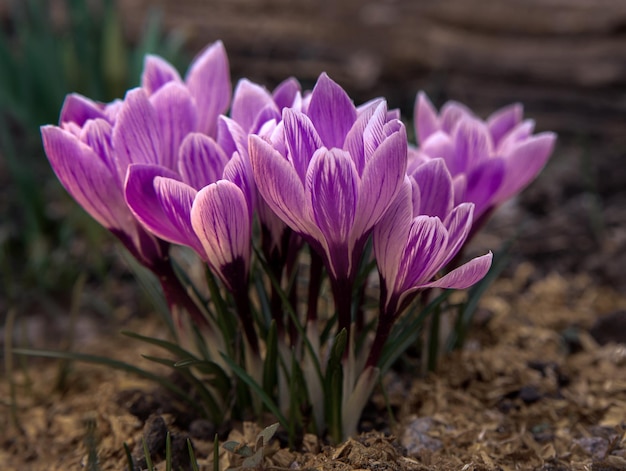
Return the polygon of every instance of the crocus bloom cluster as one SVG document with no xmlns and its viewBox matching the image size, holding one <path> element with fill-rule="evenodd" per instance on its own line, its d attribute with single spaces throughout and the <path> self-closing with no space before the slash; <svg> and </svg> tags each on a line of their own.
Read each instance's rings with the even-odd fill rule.
<svg viewBox="0 0 626 471">
<path fill-rule="evenodd" d="M 229 351 L 233 356 L 224 374 L 234 376 L 238 363 L 267 395 L 282 399 L 302 376 L 308 394 L 290 400 L 310 401 L 318 433 L 330 426 L 335 438 L 355 433 L 358 417 L 377 380 L 380 356 L 395 323 L 420 291 L 433 288 L 465 289 L 482 279 L 492 265 L 490 252 L 446 273 L 451 261 L 460 253 L 478 219 L 528 184 L 541 168 L 552 150 L 555 135 L 547 133 L 532 136 L 532 121 L 522 121 L 519 104 L 499 111 L 483 123 L 461 104 L 448 103 L 439 115 L 423 93 L 419 95 L 415 112 L 419 149 L 409 149 L 405 128 L 397 111 L 389 110 L 384 99 L 376 99 L 359 106 L 328 76 L 322 73 L 312 91 L 303 93 L 296 79 L 287 79 L 272 92 L 243 78 L 235 88 L 232 100 L 227 58 L 221 42 L 212 45 L 193 62 L 184 81 L 170 64 L 155 55 L 146 59 L 140 87 L 129 91 L 123 100 L 104 105 L 74 94 L 67 97 L 59 125 L 42 127 L 44 146 L 52 167 L 69 193 L 100 223 L 116 235 L 139 261 L 152 270 L 159 278 L 173 311 L 184 308 L 197 323 L 205 323 L 213 341 L 218 336 L 217 358 L 206 358 L 215 369 Z M 220 281 L 233 309 L 221 310 L 241 328 L 233 329 L 210 311 L 226 304 L 223 299 L 192 299 L 169 263 L 169 243 L 191 247 Z M 370 240 L 380 277 L 380 310 L 373 323 L 355 323 L 370 266 L 363 258 Z M 309 309 L 301 320 L 297 290 L 289 288 L 298 269 L 298 254 L 306 244 L 311 250 Z M 334 300 L 334 313 L 318 318 L 315 312 L 324 265 Z M 244 346 L 235 338 L 226 338 L 234 330 L 243 332 Z M 326 321 L 335 335 L 320 337 L 327 326 L 315 324 Z M 341 385 L 336 382 L 338 364 L 343 368 Z M 250 280 L 250 276 L 270 275 L 271 280 Z M 231 395 L 236 388 L 228 386 L 222 393 Z M 230 403 L 233 398 L 224 396 L 220 403 Z M 267 365 L 274 360 L 276 372 Z M 271 285 L 271 295 L 262 291 Z"/>
<path fill-rule="evenodd" d="M 484 121 L 475 116 L 473 112 L 463 105 L 453 101 L 445 103 L 439 114 L 425 94 L 420 91 L 416 101 L 414 120 L 419 149 L 414 153 L 410 171 L 426 160 L 433 158 L 443 158 L 454 180 L 455 203 L 470 202 L 475 203 L 474 218 L 477 222 L 492 209 L 521 191 L 536 177 L 551 155 L 556 137 L 554 133 L 548 132 L 533 135 L 534 124 L 532 120 L 522 120 L 524 110 L 520 104 L 514 104 L 497 111 Z"/>
</svg>

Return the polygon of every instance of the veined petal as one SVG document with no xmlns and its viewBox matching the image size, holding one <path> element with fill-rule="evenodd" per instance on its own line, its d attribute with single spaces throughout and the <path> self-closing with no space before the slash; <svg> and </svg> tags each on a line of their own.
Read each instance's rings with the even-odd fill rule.
<svg viewBox="0 0 626 471">
<path fill-rule="evenodd" d="M 205 250 L 209 264 L 218 271 L 237 258 L 243 259 L 246 269 L 249 265 L 251 238 L 251 224 L 248 207 L 244 195 L 239 187 L 229 181 L 221 180 L 200 190 L 197 195 L 191 210 L 191 223 Z"/>
<path fill-rule="evenodd" d="M 168 62 L 162 58 L 156 55 L 149 54 L 145 56 L 143 70 L 141 78 L 141 86 L 147 91 L 149 95 L 153 94 L 168 82 L 182 82 L 181 78 L 177 70 Z"/>
<path fill-rule="evenodd" d="M 270 94 L 265 88 L 246 79 L 241 79 L 238 83 L 235 90 L 230 114 L 232 119 L 236 121 L 242 128 L 245 132 L 251 132 L 256 121 L 257 116 L 265 107 L 269 105 L 275 108 L 278 115 L 278 110 Z"/>
<path fill-rule="evenodd" d="M 365 162 L 367 163 L 370 158 L 385 139 L 387 135 L 384 128 L 386 123 L 387 115 L 387 109 L 386 102 L 382 101 L 376 108 L 372 116 L 368 121 L 363 133 L 364 150 Z"/>
<path fill-rule="evenodd" d="M 118 178 L 118 170 L 113 155 L 111 139 L 112 139 L 112 127 L 106 120 L 98 118 L 98 119 L 87 121 L 81 130 L 79 136 L 80 140 L 91 148 L 107 167 L 110 174 L 115 178 L 120 195 L 123 191 L 123 181 Z"/>
<path fill-rule="evenodd" d="M 301 233 L 308 233 L 307 229 L 311 223 L 305 219 L 306 200 L 304 186 L 292 165 L 267 142 L 255 135 L 251 135 L 249 139 L 249 153 L 256 185 L 262 197 L 274 212 L 288 225 L 295 231 Z"/>
<path fill-rule="evenodd" d="M 59 122 L 64 123 L 72 122 L 82 127 L 88 120 L 101 118 L 102 119 L 106 119 L 102 105 L 99 104 L 79 94 L 73 93 L 66 96 L 61 110 Z"/>
<path fill-rule="evenodd" d="M 222 149 L 213 139 L 206 135 L 201 133 L 189 133 L 180 146 L 179 155 L 178 170 L 184 181 L 197 190 L 222 178 L 224 168 L 228 162 L 228 158 Z"/>
<path fill-rule="evenodd" d="M 197 118 L 196 107 L 188 90 L 183 84 L 174 81 L 165 84 L 154 94 L 149 98 L 156 112 L 159 129 L 162 139 L 162 151 L 159 158 L 159 163 L 164 166 L 173 170 L 177 169 L 177 164 L 180 145 L 185 137 L 197 128 Z"/>
<path fill-rule="evenodd" d="M 471 230 L 474 219 L 474 205 L 471 203 L 462 203 L 454 208 L 444 221 L 444 225 L 448 234 L 448 239 L 445 257 L 441 262 L 441 267 L 445 267 L 459 252 L 463 246 Z"/>
<path fill-rule="evenodd" d="M 497 202 L 502 202 L 509 198 L 523 189 L 535 178 L 544 166 L 552 153 L 556 139 L 556 134 L 549 132 L 546 132 L 533 136 L 522 142 L 512 150 L 506 157 L 506 173 L 504 181 L 498 194 L 495 198 Z"/>
<path fill-rule="evenodd" d="M 305 183 L 307 170 L 313 155 L 319 148 L 323 147 L 322 142 L 310 119 L 305 114 L 286 108 L 283 112 L 284 136 L 290 159 L 298 176 L 303 184 Z"/>
<path fill-rule="evenodd" d="M 254 208 L 256 205 L 256 189 L 250 163 L 247 157 L 236 152 L 224 168 L 223 179 L 231 182 L 237 185 L 241 190 L 245 197 L 250 214 L 249 215 L 251 220 Z"/>
<path fill-rule="evenodd" d="M 162 237 L 166 233 L 162 231 L 160 237 L 173 243 L 190 246 L 203 258 L 207 258 L 204 250 L 191 224 L 191 210 L 197 191 L 185 183 L 169 178 L 156 176 L 153 183 L 156 196 L 161 206 L 163 213 L 166 217 L 166 220 L 162 221 L 159 230 L 169 222 L 167 237 Z"/>
<path fill-rule="evenodd" d="M 421 285 L 419 288 L 433 288 L 456 289 L 466 289 L 478 282 L 487 274 L 491 266 L 493 255 L 490 251 L 489 253 L 479 257 L 477 257 L 455 269 L 441 278 L 439 280 Z"/>
<path fill-rule="evenodd" d="M 379 271 L 388 286 L 388 293 L 391 294 L 399 270 L 400 260 L 407 240 L 409 228 L 413 217 L 412 202 L 412 184 L 406 176 L 395 199 L 379 223 L 373 229 L 373 248 Z"/>
<path fill-rule="evenodd" d="M 486 160 L 471 170 L 467 176 L 467 184 L 464 197 L 464 201 L 471 202 L 476 205 L 474 216 L 477 220 L 494 202 L 494 198 L 500 189 L 505 177 L 506 167 L 504 159 L 496 156 Z"/>
<path fill-rule="evenodd" d="M 365 166 L 365 153 L 364 134 L 366 127 L 374 114 L 377 108 L 383 100 L 381 99 L 375 99 L 362 105 L 357 108 L 358 116 L 354 124 L 348 133 L 344 142 L 343 149 L 349 152 L 355 164 L 358 174 L 361 175 Z"/>
<path fill-rule="evenodd" d="M 117 229 L 124 231 L 132 217 L 125 204 L 117 179 L 117 175 L 113 174 L 100 157 L 90 148 L 79 141 L 77 137 L 55 126 L 43 126 L 41 130 L 45 152 L 55 173 L 65 188 L 88 213 L 102 225 L 109 229 Z"/>
<path fill-rule="evenodd" d="M 447 232 L 442 222 L 437 217 L 423 216 L 417 216 L 410 224 L 407 238 L 401 258 L 394 292 L 400 294 L 431 279 L 441 267 L 441 262 L 444 257 L 448 239 Z"/>
<path fill-rule="evenodd" d="M 364 235 L 379 221 L 397 194 L 406 174 L 407 160 L 407 140 L 405 131 L 403 126 L 400 131 L 385 139 L 372 155 L 365 167 L 360 180 L 359 194 L 356 212 L 352 242 Z"/>
<path fill-rule="evenodd" d="M 122 182 L 125 178 L 128 166 L 133 163 L 152 164 L 158 165 L 162 147 L 162 138 L 155 110 L 151 104 L 144 89 L 133 89 L 127 93 L 113 129 L 112 143 Z"/>
<path fill-rule="evenodd" d="M 293 77 L 289 77 L 278 85 L 273 91 L 272 96 L 274 101 L 281 112 L 283 108 L 292 107 L 297 96 L 301 90 L 301 86 L 298 80 Z"/>
<path fill-rule="evenodd" d="M 459 174 L 453 178 L 454 198 L 454 205 L 456 206 L 461 204 L 466 201 L 465 197 L 467 185 L 467 178 L 466 174 Z"/>
<path fill-rule="evenodd" d="M 441 128 L 437 112 L 432 103 L 424 92 L 420 91 L 417 96 L 416 103 L 414 109 L 414 120 L 418 144 L 423 145 L 427 138 L 429 137 Z"/>
<path fill-rule="evenodd" d="M 523 115 L 523 105 L 516 103 L 495 111 L 487 120 L 487 125 L 492 137 L 494 145 L 497 146 L 502 138 L 521 122 Z"/>
<path fill-rule="evenodd" d="M 222 115 L 218 119 L 218 128 L 217 143 L 224 151 L 228 157 L 230 159 L 235 152 L 242 154 L 247 154 L 247 149 L 248 133 L 242 129 L 238 123 L 232 119 Z"/>
<path fill-rule="evenodd" d="M 418 213 L 431 216 L 436 216 L 443 220 L 452 209 L 454 198 L 452 184 L 452 179 L 443 159 L 436 158 L 425 163 L 415 169 L 412 175 L 419 187 L 421 199 Z"/>
<path fill-rule="evenodd" d="M 193 245 L 180 232 L 179 228 L 172 224 L 169 217 L 165 213 L 161 200 L 155 188 L 155 180 L 158 176 L 174 180 L 181 179 L 176 173 L 162 166 L 141 164 L 134 164 L 129 167 L 124 187 L 126 203 L 136 218 L 146 229 L 155 234 L 159 238 L 183 245 Z"/>
<path fill-rule="evenodd" d="M 317 225 L 330 245 L 347 244 L 354 222 L 358 196 L 358 176 L 350 155 L 346 152 L 337 148 L 329 150 L 322 148 L 314 154 L 307 174 L 306 193 L 310 197 L 312 211 Z"/>
<path fill-rule="evenodd" d="M 455 146 L 454 160 L 447 161 L 451 174 L 454 175 L 467 171 L 483 160 L 490 157 L 493 152 L 493 146 L 489 132 L 485 124 L 481 121 L 477 119 L 468 117 L 460 120 L 453 135 L 453 139 Z"/>
<path fill-rule="evenodd" d="M 327 148 L 343 148 L 345 139 L 349 131 L 356 119 L 356 109 L 353 103 L 347 94 L 338 84 L 333 81 L 323 72 L 319 78 L 312 93 L 308 107 L 307 114 L 314 125 L 322 141 Z"/>
<path fill-rule="evenodd" d="M 218 115 L 226 111 L 230 103 L 231 89 L 229 66 L 225 49 L 221 41 L 217 41 L 208 47 L 194 60 L 189 69 L 185 80 L 193 97 L 195 98 L 198 111 L 198 130 L 212 137 L 216 136 Z"/>
</svg>

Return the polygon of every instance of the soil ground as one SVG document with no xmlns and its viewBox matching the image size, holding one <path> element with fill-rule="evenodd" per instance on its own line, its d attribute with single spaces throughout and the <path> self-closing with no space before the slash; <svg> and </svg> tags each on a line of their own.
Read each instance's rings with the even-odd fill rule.
<svg viewBox="0 0 626 471">
<path fill-rule="evenodd" d="M 500 470 L 527 469 L 558 470 L 626 470 L 626 348 L 624 340 L 626 317 L 626 297 L 614 290 L 598 286 L 588 275 L 541 274 L 532 264 L 519 264 L 510 277 L 499 280 L 482 300 L 476 326 L 464 350 L 443 358 L 436 374 L 419 375 L 419 365 L 407 360 L 402 371 L 385 377 L 385 385 L 395 417 L 391 421 L 385 411 L 382 394 L 376 393 L 361 427 L 372 430 L 334 448 L 308 435 L 300 449 L 291 451 L 276 442 L 267 451 L 265 464 L 268 469 L 373 470 Z M 15 372 L 17 424 L 10 416 L 6 398 L 0 419 L 0 462 L 3 470 L 80 470 L 89 464 L 89 450 L 97 450 L 98 470 L 126 470 L 125 442 L 137 457 L 144 436 L 156 459 L 163 454 L 165 431 L 170 430 L 179 464 L 186 465 L 185 438 L 191 438 L 202 469 L 211 469 L 214 427 L 192 416 L 181 418 L 174 404 L 152 384 L 116 370 L 73 364 L 62 392 L 55 388 L 59 371 L 59 364 L 32 359 L 26 369 Z M 142 364 L 135 344 L 119 335 L 105 335 L 92 341 L 86 351 Z M 228 439 L 251 442 L 258 431 L 257 424 L 231 424 Z M 144 320 L 132 320 L 125 328 L 150 335 L 159 335 L 159 324 Z M 238 464 L 233 454 L 220 450 L 221 469 Z M 9 398 L 9 381 L 1 382 L 0 397 Z"/>
</svg>

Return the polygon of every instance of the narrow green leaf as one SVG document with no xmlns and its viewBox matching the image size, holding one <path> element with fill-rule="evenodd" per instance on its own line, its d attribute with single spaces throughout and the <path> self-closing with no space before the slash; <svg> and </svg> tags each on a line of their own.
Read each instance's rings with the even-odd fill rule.
<svg viewBox="0 0 626 471">
<path fill-rule="evenodd" d="M 127 443 L 125 441 L 123 444 L 128 467 L 128 471 L 135 471 L 135 467 L 131 452 L 129 447 Z"/>
<path fill-rule="evenodd" d="M 219 468 L 219 438 L 217 432 L 214 437 L 213 446 L 213 471 L 220 471 Z"/>
<path fill-rule="evenodd" d="M 154 468 L 151 456 L 150 455 L 145 437 L 142 437 L 142 441 L 144 454 L 146 460 L 146 464 L 148 471 L 154 471 Z"/>
<path fill-rule="evenodd" d="M 166 438 L 166 453 L 165 457 L 166 467 L 166 471 L 171 471 L 172 469 L 172 457 L 171 440 L 171 436 L 169 431 L 167 431 Z"/>
<path fill-rule="evenodd" d="M 188 437 L 187 442 L 187 446 L 190 458 L 191 465 L 193 471 L 199 471 L 199 467 L 196 459 L 191 440 Z M 219 471 L 219 467 L 218 470 Z"/>
<path fill-rule="evenodd" d="M 346 346 L 348 335 L 346 329 L 342 329 L 335 338 L 333 346 L 329 357 L 325 381 L 325 408 L 327 416 L 327 423 L 329 427 L 331 435 L 337 444 L 340 442 L 342 437 L 342 422 L 341 409 L 342 401 L 343 377 L 342 360 Z"/>
<path fill-rule="evenodd" d="M 267 395 L 263 389 L 253 378 L 249 376 L 245 370 L 238 365 L 230 358 L 227 355 L 221 354 L 225 361 L 237 376 L 255 393 L 256 393 L 266 407 L 272 412 L 283 427 L 287 429 L 289 424 L 271 397 Z"/>
<path fill-rule="evenodd" d="M 266 341 L 266 354 L 263 367 L 263 389 L 269 396 L 273 396 L 278 379 L 278 338 L 276 322 L 272 319 Z"/>
</svg>

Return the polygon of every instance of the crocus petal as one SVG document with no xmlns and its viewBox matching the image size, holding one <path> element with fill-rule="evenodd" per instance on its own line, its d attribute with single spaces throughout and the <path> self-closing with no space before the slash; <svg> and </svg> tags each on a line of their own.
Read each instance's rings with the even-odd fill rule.
<svg viewBox="0 0 626 471">
<path fill-rule="evenodd" d="M 379 223 L 373 229 L 373 248 L 379 271 L 387 283 L 393 287 L 398 272 L 403 247 L 406 242 L 410 225 L 413 217 L 411 181 L 406 176 L 395 199 Z"/>
<path fill-rule="evenodd" d="M 455 269 L 436 281 L 421 285 L 420 288 L 433 288 L 456 289 L 466 289 L 478 282 L 487 274 L 491 266 L 493 255 L 490 251 L 488 254 L 475 258 L 463 265 Z"/>
<path fill-rule="evenodd" d="M 180 231 L 172 223 L 164 211 L 161 199 L 157 194 L 154 182 L 157 177 L 163 177 L 175 180 L 181 179 L 176 173 L 162 166 L 141 164 L 134 164 L 129 167 L 124 187 L 126 203 L 136 218 L 151 232 L 162 239 L 185 245 L 193 245 L 185 238 L 181 239 Z"/>
<path fill-rule="evenodd" d="M 178 170 L 186 183 L 198 190 L 211 183 L 213 183 L 222 178 L 224 169 L 229 159 L 219 145 L 211 138 L 201 133 L 190 133 L 183 141 L 180 147 L 179 154 Z"/>
<path fill-rule="evenodd" d="M 112 139 L 112 127 L 106 120 L 98 118 L 94 120 L 89 120 L 83 127 L 80 132 L 80 140 L 91 148 L 107 167 L 109 172 L 113 176 L 118 177 L 118 170 L 113 155 L 111 139 Z M 115 178 L 118 189 L 122 194 L 123 188 L 123 182 L 120 178 Z"/>
<path fill-rule="evenodd" d="M 162 138 L 155 110 L 151 104 L 144 89 L 133 89 L 127 93 L 122 108 L 119 112 L 114 127 L 112 141 L 122 181 L 125 179 L 128 166 L 133 163 L 154 164 L 159 164 L 159 158 L 162 147 Z"/>
<path fill-rule="evenodd" d="M 268 105 L 274 107 L 278 115 L 278 110 L 270 94 L 265 88 L 246 79 L 241 79 L 237 85 L 234 93 L 230 116 L 247 132 L 251 132 L 256 121 L 258 114 Z"/>
<path fill-rule="evenodd" d="M 294 77 L 290 77 L 279 84 L 272 93 L 273 99 L 280 112 L 284 108 L 293 106 L 294 101 L 301 90 L 300 83 Z"/>
<path fill-rule="evenodd" d="M 523 105 L 516 103 L 503 108 L 493 113 L 487 120 L 487 125 L 492 137 L 495 146 L 497 146 L 501 139 L 509 132 L 521 122 L 523 115 Z"/>
<path fill-rule="evenodd" d="M 269 144 L 257 136 L 251 134 L 249 142 L 249 152 L 255 181 L 259 192 L 270 207 L 281 219 L 295 231 L 301 233 L 308 233 L 307 228 L 311 225 L 306 222 L 304 214 L 306 206 L 306 201 L 303 184 L 292 165 Z"/>
<path fill-rule="evenodd" d="M 311 199 L 311 206 L 316 223 L 328 242 L 347 244 L 348 239 L 354 222 L 358 195 L 358 176 L 350 155 L 345 151 L 338 149 L 329 150 L 322 148 L 315 153 L 311 161 L 307 175 L 306 187 Z"/>
<path fill-rule="evenodd" d="M 535 124 L 534 120 L 525 120 L 514 128 L 502 138 L 497 148 L 497 153 L 500 155 L 506 155 L 520 142 L 525 140 L 531 136 L 534 130 Z"/>
<path fill-rule="evenodd" d="M 474 203 L 476 207 L 474 217 L 478 218 L 493 204 L 493 200 L 500 188 L 505 177 L 506 165 L 504 159 L 499 157 L 495 157 L 487 160 L 472 169 L 467 175 L 467 183 L 465 192 L 464 201 Z"/>
<path fill-rule="evenodd" d="M 247 154 L 247 149 L 248 133 L 234 120 L 225 116 L 221 115 L 218 121 L 218 128 L 217 143 L 224 151 L 230 159 L 235 152 L 242 154 Z"/>
<path fill-rule="evenodd" d="M 504 201 L 524 188 L 535 178 L 546 163 L 552 153 L 556 139 L 556 135 L 550 132 L 546 132 L 534 136 L 524 141 L 514 148 L 506 158 L 506 174 L 505 179 L 496 198 L 499 203 Z"/>
<path fill-rule="evenodd" d="M 149 54 L 144 58 L 144 66 L 141 78 L 141 84 L 142 88 L 146 89 L 149 95 L 153 94 L 168 82 L 181 82 L 181 78 L 178 72 L 169 62 L 158 56 Z"/>
<path fill-rule="evenodd" d="M 387 116 L 387 107 L 385 102 L 381 100 L 381 103 L 376 107 L 363 132 L 364 151 L 365 161 L 367 162 L 387 136 L 385 132 L 385 127 Z"/>
<path fill-rule="evenodd" d="M 251 222 L 248 216 L 249 212 L 244 195 L 236 185 L 228 181 L 221 180 L 200 190 L 197 195 L 191 210 L 191 223 L 204 248 L 209 264 L 219 270 L 240 257 L 248 268 L 250 254 Z"/>
<path fill-rule="evenodd" d="M 256 205 L 256 188 L 250 164 L 247 157 L 236 152 L 224 168 L 223 179 L 227 180 L 237 185 L 241 190 L 245 196 L 250 213 L 249 216 L 251 220 L 254 208 Z"/>
<path fill-rule="evenodd" d="M 286 108 L 283 112 L 284 136 L 286 145 L 293 165 L 302 183 L 305 183 L 307 170 L 312 157 L 316 150 L 323 146 L 322 142 L 310 119 L 305 114 Z"/>
<path fill-rule="evenodd" d="M 449 134 L 452 134 L 458 124 L 463 118 L 470 117 L 474 117 L 472 111 L 463 104 L 453 101 L 449 101 L 441 108 L 440 121 L 440 129 Z"/>
<path fill-rule="evenodd" d="M 74 93 L 66 96 L 61 110 L 59 122 L 64 123 L 72 122 L 82 127 L 88 120 L 101 118 L 106 119 L 102 106 L 91 100 L 79 94 Z"/>
<path fill-rule="evenodd" d="M 226 111 L 230 102 L 231 86 L 228 59 L 222 41 L 217 41 L 198 56 L 191 65 L 186 77 L 186 82 L 191 93 L 195 98 L 198 111 L 198 130 L 215 138 L 218 115 Z"/>
<path fill-rule="evenodd" d="M 347 135 L 344 144 L 343 149 L 349 152 L 355 164 L 358 173 L 361 175 L 365 166 L 365 153 L 364 132 L 379 105 L 384 101 L 381 99 L 376 99 L 361 105 L 358 109 L 358 115 L 357 119 Z M 382 130 L 383 122 L 381 125 L 381 134 Z"/>
<path fill-rule="evenodd" d="M 45 152 L 55 173 L 65 188 L 90 215 L 106 228 L 123 230 L 127 224 L 132 218 L 124 202 L 117 178 L 98 155 L 94 151 L 71 134 L 55 126 L 43 126 L 41 130 Z"/>
<path fill-rule="evenodd" d="M 168 82 L 149 98 L 156 112 L 160 134 L 162 139 L 162 150 L 158 160 L 160 164 L 173 170 L 177 168 L 179 149 L 182 141 L 188 134 L 196 129 L 197 123 L 196 107 L 187 88 L 179 82 Z"/>
<path fill-rule="evenodd" d="M 443 158 L 448 163 L 454 162 L 455 158 L 455 146 L 450 136 L 446 133 L 442 131 L 437 131 L 429 136 L 422 145 L 419 150 L 432 158 Z"/>
<path fill-rule="evenodd" d="M 347 134 L 354 123 L 356 119 L 356 108 L 345 91 L 336 83 L 329 78 L 325 73 L 321 73 L 312 93 L 308 107 L 307 114 L 310 118 L 323 142 L 327 148 L 342 148 Z"/>
<path fill-rule="evenodd" d="M 207 257 L 203 248 L 191 224 L 191 210 L 197 191 L 188 185 L 175 179 L 156 176 L 153 183 L 155 193 L 166 219 L 160 223 L 159 229 L 169 222 L 170 230 L 166 233 L 162 232 L 158 234 L 150 229 L 154 233 L 160 237 L 173 243 L 190 246 L 203 258 Z"/>
<path fill-rule="evenodd" d="M 477 119 L 468 117 L 461 119 L 456 127 L 453 137 L 455 148 L 454 158 L 447 162 L 452 175 L 464 172 L 476 165 L 481 161 L 491 156 L 493 151 L 493 147 L 490 134 L 485 124 L 481 121 Z"/>
<path fill-rule="evenodd" d="M 447 245 L 448 238 L 446 229 L 439 218 L 427 216 L 418 216 L 411 222 L 400 263 L 394 291 L 398 294 L 430 280 L 441 267 L 440 263 Z"/>
<path fill-rule="evenodd" d="M 400 131 L 389 137 L 375 150 L 364 169 L 361 179 L 353 238 L 353 242 L 368 232 L 381 218 L 393 200 L 406 175 L 407 157 L 407 144 L 406 133 L 403 126 Z"/>
<path fill-rule="evenodd" d="M 412 175 L 419 187 L 421 199 L 418 213 L 431 216 L 436 216 L 443 220 L 452 209 L 453 203 L 453 196 L 452 179 L 443 159 L 434 159 L 420 166 L 414 171 Z"/>
<path fill-rule="evenodd" d="M 440 263 L 440 267 L 445 267 L 459 252 L 463 246 L 470 232 L 474 218 L 474 205 L 471 203 L 462 203 L 454 208 L 444 221 L 444 225 L 448 234 L 448 239 L 445 258 Z"/>
<path fill-rule="evenodd" d="M 414 110 L 414 121 L 416 129 L 417 140 L 418 144 L 423 144 L 427 138 L 440 129 L 440 125 L 436 110 L 432 103 L 424 92 L 420 91 L 418 94 Z"/>
</svg>

